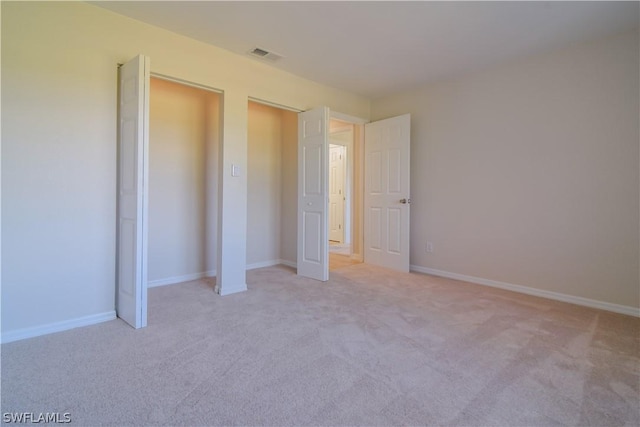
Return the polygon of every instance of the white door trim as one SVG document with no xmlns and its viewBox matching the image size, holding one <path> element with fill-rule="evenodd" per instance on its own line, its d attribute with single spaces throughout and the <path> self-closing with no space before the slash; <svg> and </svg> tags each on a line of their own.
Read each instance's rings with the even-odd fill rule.
<svg viewBox="0 0 640 427">
<path fill-rule="evenodd" d="M 330 118 L 354 124 L 365 124 L 370 122 L 370 120 L 365 119 L 358 117 L 349 115 L 338 112 L 332 110 L 330 113 Z"/>
<path fill-rule="evenodd" d="M 267 106 L 273 107 L 279 109 L 289 111 L 296 113 L 299 113 L 304 111 L 297 108 L 288 106 L 281 104 L 258 98 L 250 96 L 248 98 L 249 101 Z"/>
<path fill-rule="evenodd" d="M 205 85 L 193 82 L 179 78 L 166 75 L 154 72 L 150 72 L 150 77 L 157 78 L 155 79 L 163 80 L 194 88 L 203 90 L 219 94 L 223 94 L 224 92 L 223 90 L 215 88 Z"/>
</svg>

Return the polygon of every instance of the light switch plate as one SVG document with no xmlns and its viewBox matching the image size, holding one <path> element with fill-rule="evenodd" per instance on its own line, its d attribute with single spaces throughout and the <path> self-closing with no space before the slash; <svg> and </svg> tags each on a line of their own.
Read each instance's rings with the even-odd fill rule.
<svg viewBox="0 0 640 427">
<path fill-rule="evenodd" d="M 232 177 L 238 177 L 240 173 L 240 167 L 237 165 L 232 164 L 232 169 L 231 173 Z"/>
</svg>

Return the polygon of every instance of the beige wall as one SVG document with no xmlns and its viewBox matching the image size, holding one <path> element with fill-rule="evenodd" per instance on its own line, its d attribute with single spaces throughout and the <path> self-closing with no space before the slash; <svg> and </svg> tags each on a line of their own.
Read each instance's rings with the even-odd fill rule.
<svg viewBox="0 0 640 427">
<path fill-rule="evenodd" d="M 151 71 L 223 90 L 225 103 L 225 138 L 228 142 L 225 161 L 246 165 L 246 108 L 248 96 L 304 110 L 319 105 L 326 105 L 345 114 L 368 118 L 370 101 L 362 97 L 315 83 L 281 71 L 260 62 L 130 19 L 82 2 L 2 2 L 2 62 L 2 333 L 37 334 L 52 327 L 68 327 L 108 318 L 114 311 L 115 287 L 117 79 L 117 65 L 143 52 L 151 58 Z M 236 199 L 246 197 L 246 179 L 244 175 L 234 181 L 241 191 L 232 193 L 232 206 L 243 205 Z M 243 255 L 234 254 L 232 241 L 227 258 L 242 260 Z"/>
<path fill-rule="evenodd" d="M 219 128 L 219 96 L 214 93 L 158 79 L 151 79 L 150 106 L 149 171 L 149 217 L 148 277 L 151 284 L 184 281 L 186 276 L 198 275 L 215 269 L 216 255 L 216 206 L 217 194 L 216 177 Z"/>
<path fill-rule="evenodd" d="M 406 113 L 412 114 L 412 177 L 411 263 L 419 266 L 633 307 L 639 306 L 639 53 L 637 32 L 528 59 L 372 102 L 373 120 Z M 425 253 L 426 240 L 433 242 L 434 253 Z"/>
<path fill-rule="evenodd" d="M 282 154 L 281 158 L 282 166 L 281 215 L 280 219 L 281 239 L 280 258 L 291 265 L 297 263 L 297 187 L 298 177 L 297 173 L 298 155 L 298 117 L 295 112 L 282 110 Z"/>
<path fill-rule="evenodd" d="M 248 265 L 280 260 L 280 226 L 282 183 L 281 173 L 282 165 L 281 153 L 282 147 L 282 110 L 260 104 L 249 102 L 248 129 L 248 169 L 247 173 L 248 183 L 247 232 L 247 261 Z"/>
<path fill-rule="evenodd" d="M 297 249 L 297 113 L 252 102 L 249 102 L 248 145 L 248 222 L 247 263 L 249 268 L 283 260 L 292 263 L 296 263 Z"/>
</svg>

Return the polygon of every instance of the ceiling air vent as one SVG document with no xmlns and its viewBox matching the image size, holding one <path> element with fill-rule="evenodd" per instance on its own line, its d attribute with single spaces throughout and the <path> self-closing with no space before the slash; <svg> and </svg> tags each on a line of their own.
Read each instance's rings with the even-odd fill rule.
<svg viewBox="0 0 640 427">
<path fill-rule="evenodd" d="M 258 47 L 255 47 L 255 48 L 249 51 L 248 53 L 252 56 L 262 59 L 271 60 L 269 61 L 274 61 L 278 60 L 282 58 L 282 55 L 277 54 Z"/>
</svg>

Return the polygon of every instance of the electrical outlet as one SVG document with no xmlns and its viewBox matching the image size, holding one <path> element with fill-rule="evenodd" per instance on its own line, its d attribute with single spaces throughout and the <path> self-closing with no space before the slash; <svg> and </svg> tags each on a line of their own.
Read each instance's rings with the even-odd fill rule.
<svg viewBox="0 0 640 427">
<path fill-rule="evenodd" d="M 426 252 L 428 253 L 432 253 L 433 251 L 433 246 L 432 242 L 427 242 L 426 245 Z"/>
</svg>

